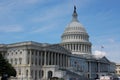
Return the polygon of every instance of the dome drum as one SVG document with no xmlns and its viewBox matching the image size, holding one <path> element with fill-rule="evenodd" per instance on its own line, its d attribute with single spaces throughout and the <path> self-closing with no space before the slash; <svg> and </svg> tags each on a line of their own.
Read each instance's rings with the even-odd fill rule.
<svg viewBox="0 0 120 80">
<path fill-rule="evenodd" d="M 66 49 L 75 53 L 75 52 L 80 53 L 91 53 L 91 44 L 89 43 L 90 44 L 82 43 L 67 43 L 65 44 L 61 44 L 62 46 L 66 48 Z"/>
<path fill-rule="evenodd" d="M 70 42 L 70 41 L 74 42 L 78 42 L 82 41 L 83 42 L 88 42 L 89 40 L 89 36 L 86 34 L 64 34 L 66 35 L 63 34 L 61 38 L 62 38 L 62 42 Z"/>
</svg>

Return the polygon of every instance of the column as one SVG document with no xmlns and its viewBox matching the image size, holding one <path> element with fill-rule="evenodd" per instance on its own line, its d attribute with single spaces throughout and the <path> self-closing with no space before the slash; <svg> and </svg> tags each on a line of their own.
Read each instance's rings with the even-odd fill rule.
<svg viewBox="0 0 120 80">
<path fill-rule="evenodd" d="M 33 63 L 35 66 L 35 56 L 36 58 L 35 54 L 35 50 L 33 50 Z"/>
<path fill-rule="evenodd" d="M 27 57 L 28 53 L 27 49 L 25 49 L 25 53 L 24 56 L 25 60 L 24 61 L 26 65 L 28 61 L 28 55 Z M 18 60 L 16 58 L 16 62 L 17 64 L 15 65 L 18 65 Z M 7 56 L 6 57 L 7 59 Z"/>
<path fill-rule="evenodd" d="M 89 78 L 91 78 L 91 62 L 89 62 Z"/>
<path fill-rule="evenodd" d="M 88 52 L 88 45 L 86 45 L 86 52 Z"/>
<path fill-rule="evenodd" d="M 89 46 L 87 46 L 87 52 L 89 52 Z"/>
<path fill-rule="evenodd" d="M 86 48 L 87 49 L 85 44 L 85 52 L 87 51 Z"/>
<path fill-rule="evenodd" d="M 75 50 L 75 44 L 73 44 L 74 48 L 74 52 Z"/>
<path fill-rule="evenodd" d="M 85 43 L 84 45 L 84 53 L 85 51 Z"/>
<path fill-rule="evenodd" d="M 55 61 L 54 59 L 55 64 L 53 65 L 57 65 L 56 62 L 57 58 L 56 60 L 56 53 L 54 53 L 54 57 Z"/>
<path fill-rule="evenodd" d="M 42 66 L 42 52 L 40 51 L 39 55 L 40 53 L 40 66 Z"/>
<path fill-rule="evenodd" d="M 81 52 L 83 52 L 83 44 L 81 44 Z"/>
<path fill-rule="evenodd" d="M 80 51 L 80 45 L 78 44 L 77 43 L 78 47 L 77 45 L 78 49 L 77 51 Z"/>
<path fill-rule="evenodd" d="M 72 47 L 70 43 L 69 45 L 69 49 L 72 50 Z"/>
<path fill-rule="evenodd" d="M 46 65 L 46 55 L 47 51 L 45 51 L 44 58 L 44 65 Z"/>
<path fill-rule="evenodd" d="M 29 63 L 31 66 L 31 62 L 32 58 L 31 59 L 32 54 L 31 50 L 29 50 L 30 54 Z"/>
<path fill-rule="evenodd" d="M 39 65 L 39 51 L 37 49 L 37 57 L 36 55 L 37 59 L 37 65 Z"/>
<path fill-rule="evenodd" d="M 61 56 L 62 60 L 61 58 L 62 68 L 64 65 L 64 56 L 65 55 L 61 54 L 62 58 Z"/>
<path fill-rule="evenodd" d="M 82 48 L 83 50 L 83 44 L 81 44 L 81 52 L 83 52 Z"/>
<path fill-rule="evenodd" d="M 85 52 L 85 45 L 83 43 L 83 52 Z"/>
<path fill-rule="evenodd" d="M 55 55 L 53 51 L 53 65 L 55 65 Z"/>
<path fill-rule="evenodd" d="M 62 66 L 62 54 L 60 54 L 60 66 Z"/>
<path fill-rule="evenodd" d="M 70 44 L 66 44 L 68 45 L 67 49 L 70 50 L 69 45 Z"/>
<path fill-rule="evenodd" d="M 76 52 L 76 44 L 74 44 L 75 50 Z"/>
<path fill-rule="evenodd" d="M 66 48 L 69 49 L 68 45 L 68 43 Z"/>
<path fill-rule="evenodd" d="M 62 57 L 63 61 L 62 59 L 63 68 L 65 63 L 64 55 L 63 53 L 63 59 Z"/>
<path fill-rule="evenodd" d="M 50 57 L 50 52 L 48 50 L 47 54 L 48 56 L 48 60 L 47 61 L 49 66 L 50 64 L 49 65 Z"/>
<path fill-rule="evenodd" d="M 44 54 L 43 56 L 44 52 L 42 50 L 41 52 L 41 66 L 45 65 L 44 64 Z"/>
<path fill-rule="evenodd" d="M 72 51 L 74 51 L 74 44 L 72 44 Z"/>
<path fill-rule="evenodd" d="M 67 55 L 65 55 L 65 67 L 67 67 Z"/>
<path fill-rule="evenodd" d="M 57 65 L 59 65 L 59 52 L 57 55 Z"/>
<path fill-rule="evenodd" d="M 58 61 L 60 67 L 60 52 L 58 55 L 58 60 L 59 62 Z"/>
<path fill-rule="evenodd" d="M 70 67 L 70 61 L 68 56 L 67 59 L 67 66 Z"/>
<path fill-rule="evenodd" d="M 75 51 L 77 51 L 77 44 L 74 44 L 75 48 Z"/>
<path fill-rule="evenodd" d="M 53 52 L 51 52 L 51 65 L 53 65 Z"/>
</svg>

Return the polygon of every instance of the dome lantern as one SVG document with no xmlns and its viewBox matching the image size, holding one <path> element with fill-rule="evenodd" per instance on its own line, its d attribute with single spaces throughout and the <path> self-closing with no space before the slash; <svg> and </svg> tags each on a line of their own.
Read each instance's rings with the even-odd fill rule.
<svg viewBox="0 0 120 80">
<path fill-rule="evenodd" d="M 76 10 L 76 6 L 74 6 L 74 11 L 72 17 L 73 15 L 72 22 L 77 21 L 78 23 L 77 15 L 78 17 Z"/>
</svg>

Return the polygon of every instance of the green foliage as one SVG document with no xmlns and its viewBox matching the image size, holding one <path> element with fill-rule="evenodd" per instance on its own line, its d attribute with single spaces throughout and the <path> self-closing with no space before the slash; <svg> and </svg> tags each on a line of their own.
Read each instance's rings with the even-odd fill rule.
<svg viewBox="0 0 120 80">
<path fill-rule="evenodd" d="M 9 78 L 11 76 L 16 76 L 16 70 L 11 66 L 13 65 L 9 64 L 7 60 L 3 58 L 5 57 L 2 56 L 2 54 L 0 54 L 0 76 L 4 75 L 2 74 L 7 74 Z"/>
</svg>

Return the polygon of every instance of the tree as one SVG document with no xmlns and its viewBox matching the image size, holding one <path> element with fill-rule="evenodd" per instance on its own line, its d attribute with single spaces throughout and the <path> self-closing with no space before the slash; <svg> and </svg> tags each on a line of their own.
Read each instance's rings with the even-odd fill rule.
<svg viewBox="0 0 120 80">
<path fill-rule="evenodd" d="M 15 71 L 14 67 L 11 67 L 13 66 L 9 63 L 8 62 L 6 59 L 5 60 L 2 54 L 0 54 L 0 76 L 4 77 L 2 76 L 7 75 L 7 77 L 14 76 L 15 78 L 16 74 L 16 69 Z"/>
</svg>

